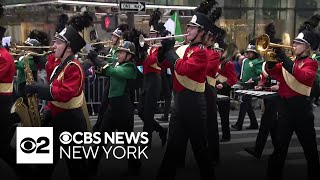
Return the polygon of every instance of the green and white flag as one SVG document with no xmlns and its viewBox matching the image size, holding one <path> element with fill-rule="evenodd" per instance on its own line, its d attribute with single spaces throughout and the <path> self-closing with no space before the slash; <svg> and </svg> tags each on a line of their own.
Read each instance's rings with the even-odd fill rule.
<svg viewBox="0 0 320 180">
<path fill-rule="evenodd" d="M 166 29 L 172 33 L 174 35 L 180 35 L 182 34 L 181 27 L 177 12 L 175 12 L 165 23 L 164 25 Z M 180 37 L 175 39 L 179 42 L 183 42 L 183 37 Z"/>
</svg>

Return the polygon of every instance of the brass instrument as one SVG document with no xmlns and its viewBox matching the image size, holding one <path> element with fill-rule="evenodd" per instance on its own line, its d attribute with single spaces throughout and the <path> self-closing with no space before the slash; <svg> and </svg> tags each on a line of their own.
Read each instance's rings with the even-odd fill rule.
<svg viewBox="0 0 320 180">
<path fill-rule="evenodd" d="M 98 55 L 99 58 L 103 58 L 108 59 L 106 58 L 111 58 L 111 55 L 110 54 L 106 55 L 108 56 Z M 78 52 L 80 53 L 76 53 L 82 56 L 86 56 L 89 54 L 87 53 L 82 53 Z"/>
<path fill-rule="evenodd" d="M 10 48 L 17 49 L 53 49 L 53 46 L 23 46 L 17 45 L 14 43 L 12 43 L 12 47 Z"/>
<path fill-rule="evenodd" d="M 174 47 L 175 49 L 183 45 L 185 44 L 182 42 L 177 42 L 176 40 Z M 155 43 L 157 44 L 150 45 L 150 47 L 162 47 L 162 44 L 160 43 Z"/>
<path fill-rule="evenodd" d="M 20 97 L 20 98 L 16 100 L 11 109 L 11 113 L 15 113 L 14 112 L 18 114 L 21 120 L 22 126 L 27 127 L 37 127 L 41 126 L 42 122 L 42 117 L 40 114 L 38 107 L 38 101 L 37 97 L 34 93 L 33 95 L 27 95 L 27 101 L 28 105 L 27 106 L 24 102 L 23 97 Z M 32 52 L 29 52 L 24 55 L 23 59 L 25 64 L 25 68 L 26 84 L 28 85 L 32 85 L 30 84 L 34 83 L 34 79 L 32 73 L 29 62 L 29 56 L 43 56 L 47 54 L 47 53 L 40 54 Z"/>
<path fill-rule="evenodd" d="M 113 42 L 110 40 L 106 41 L 104 41 L 92 43 L 89 44 L 93 45 L 97 45 L 102 44 L 107 46 L 108 47 L 113 45 L 111 43 Z"/>
<path fill-rule="evenodd" d="M 35 53 L 32 52 L 32 50 L 41 49 L 53 49 L 53 46 L 21 46 L 17 45 L 14 43 L 13 43 L 11 48 L 10 46 L 10 54 L 13 56 L 23 56 L 27 53 L 34 53 L 31 55 L 36 56 L 44 56 L 43 54 Z M 46 54 L 50 54 L 48 53 L 53 51 L 47 51 Z"/>
<path fill-rule="evenodd" d="M 189 34 L 181 34 L 183 35 L 170 36 L 162 37 L 148 38 L 144 38 L 143 35 L 140 35 L 139 38 L 139 43 L 141 47 L 143 47 L 145 43 L 145 42 L 157 40 L 162 40 L 167 39 L 180 37 L 184 37 L 188 35 Z"/>
<path fill-rule="evenodd" d="M 16 50 L 11 51 L 10 49 L 10 54 L 13 56 L 25 56 L 27 54 L 30 56 L 45 56 L 49 54 L 53 53 L 53 51 L 45 51 L 42 53 L 36 53 L 31 51 L 19 50 L 16 51 Z"/>
<path fill-rule="evenodd" d="M 288 49 L 292 51 L 292 54 L 294 54 L 294 48 L 291 46 L 282 45 L 280 44 L 270 43 L 270 39 L 268 35 L 266 34 L 260 35 L 262 36 L 257 37 L 256 42 L 256 49 L 259 54 L 263 56 L 266 60 L 266 61 L 273 62 L 278 62 L 278 61 L 275 57 L 276 53 L 274 52 L 273 48 L 281 48 Z M 293 57 L 292 55 L 291 59 L 295 59 L 294 55 Z"/>
</svg>

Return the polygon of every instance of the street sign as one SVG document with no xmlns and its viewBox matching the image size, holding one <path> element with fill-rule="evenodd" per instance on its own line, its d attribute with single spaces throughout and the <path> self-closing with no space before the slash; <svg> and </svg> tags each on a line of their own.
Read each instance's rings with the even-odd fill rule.
<svg viewBox="0 0 320 180">
<path fill-rule="evenodd" d="M 146 10 L 146 3 L 144 2 L 134 2 L 124 1 L 120 1 L 119 7 L 120 5 L 120 11 L 123 12 L 145 12 Z"/>
</svg>

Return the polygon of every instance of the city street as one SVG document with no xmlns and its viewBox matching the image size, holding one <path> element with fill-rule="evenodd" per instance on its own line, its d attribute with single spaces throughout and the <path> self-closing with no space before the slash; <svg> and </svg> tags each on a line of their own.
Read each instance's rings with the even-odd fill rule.
<svg viewBox="0 0 320 180">
<path fill-rule="evenodd" d="M 218 180 L 235 179 L 239 180 L 242 179 L 249 180 L 266 179 L 265 177 L 268 155 L 272 154 L 273 148 L 269 137 L 261 159 L 257 160 L 243 150 L 244 147 L 253 146 L 255 141 L 258 130 L 244 130 L 240 131 L 231 131 L 232 139 L 230 142 L 222 143 L 220 147 L 221 153 L 221 164 L 216 169 L 216 175 Z M 139 179 L 154 179 L 161 162 L 165 148 L 161 146 L 161 142 L 159 136 L 154 132 L 152 148 L 147 154 L 150 159 L 143 159 L 142 171 L 140 176 L 134 177 L 125 176 L 127 168 L 127 160 L 103 159 L 100 164 L 97 176 L 91 177 L 93 180 L 104 179 L 130 180 Z M 291 142 L 284 173 L 285 180 L 292 180 L 294 179 L 301 180 L 306 178 L 306 163 L 302 149 L 295 135 L 294 135 Z M 197 165 L 194 159 L 190 146 L 189 145 L 186 160 L 186 168 L 178 170 L 176 179 L 191 180 L 200 179 L 198 172 Z M 64 161 L 60 161 L 54 172 L 52 179 L 68 179 L 67 169 Z M 13 173 L 12 169 L 0 161 L 0 179 L 10 176 L 10 179 L 18 179 Z M 315 108 L 315 120 L 317 135 L 317 142 L 320 143 L 320 115 L 319 108 Z M 135 131 L 142 131 L 143 123 L 136 115 L 135 118 Z M 234 124 L 237 119 L 238 111 L 231 111 L 230 116 L 230 123 Z M 249 125 L 249 119 L 246 117 L 243 129 Z M 261 115 L 259 110 L 255 112 L 259 122 Z M 97 117 L 94 116 L 90 118 L 94 124 Z M 164 126 L 168 126 L 168 123 L 160 123 Z M 156 117 L 160 117 L 162 115 L 157 114 Z M 219 124 L 219 130 L 221 127 L 220 122 Z"/>
</svg>

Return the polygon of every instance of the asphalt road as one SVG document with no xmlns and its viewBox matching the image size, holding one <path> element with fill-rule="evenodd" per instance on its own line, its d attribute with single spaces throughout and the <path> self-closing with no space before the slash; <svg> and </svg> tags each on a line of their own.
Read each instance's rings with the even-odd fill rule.
<svg viewBox="0 0 320 180">
<path fill-rule="evenodd" d="M 264 150 L 262 158 L 258 160 L 246 153 L 243 149 L 244 147 L 253 146 L 255 141 L 258 130 L 244 130 L 240 131 L 231 131 L 232 138 L 231 142 L 221 143 L 220 147 L 221 155 L 221 164 L 215 168 L 217 179 L 220 180 L 243 180 L 261 180 L 265 179 L 268 155 L 272 154 L 273 148 L 270 139 L 270 137 Z M 153 142 L 151 150 L 147 152 L 149 159 L 142 159 L 142 170 L 140 176 L 132 177 L 124 175 L 127 169 L 127 160 L 117 160 L 113 158 L 109 159 L 102 159 L 98 171 L 97 176 L 91 177 L 92 180 L 108 179 L 125 180 L 133 180 L 137 179 L 142 180 L 149 180 L 154 179 L 161 162 L 165 149 L 161 144 L 159 136 L 155 133 L 153 136 Z M 299 180 L 306 179 L 307 175 L 306 161 L 301 147 L 295 135 L 294 135 L 291 142 L 284 171 L 284 180 Z M 176 180 L 195 180 L 200 179 L 197 165 L 194 159 L 190 145 L 189 145 L 186 157 L 186 168 L 178 170 Z M 1 160 L 0 161 L 0 179 L 19 179 L 10 167 Z M 61 160 L 58 164 L 53 175 L 52 179 L 69 179 L 65 161 Z M 318 149 L 320 149 L 319 143 L 320 141 L 320 108 L 316 107 L 314 110 L 315 118 L 315 126 L 317 137 Z M 135 120 L 135 131 L 142 131 L 143 123 L 136 115 Z M 230 116 L 230 123 L 233 124 L 236 122 L 238 115 L 238 111 L 231 111 Z M 247 116 L 244 123 L 244 128 L 249 125 L 249 120 Z M 256 113 L 259 123 L 261 115 L 260 111 L 256 111 Z M 95 123 L 96 116 L 91 118 L 92 122 Z M 160 123 L 164 126 L 168 126 L 168 123 Z M 160 115 L 156 115 L 156 117 L 160 117 Z M 219 122 L 219 124 L 219 130 L 221 127 Z"/>
</svg>

